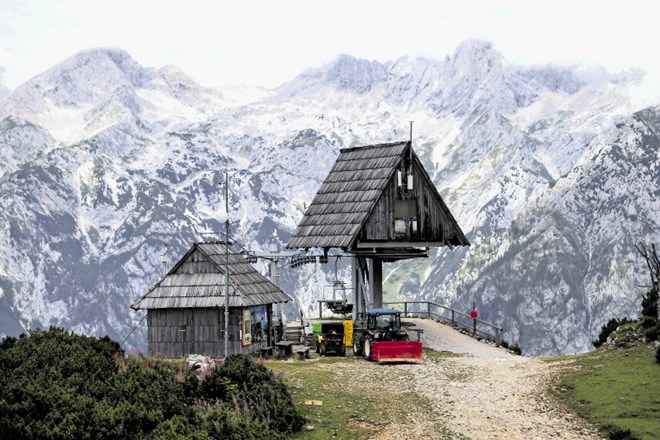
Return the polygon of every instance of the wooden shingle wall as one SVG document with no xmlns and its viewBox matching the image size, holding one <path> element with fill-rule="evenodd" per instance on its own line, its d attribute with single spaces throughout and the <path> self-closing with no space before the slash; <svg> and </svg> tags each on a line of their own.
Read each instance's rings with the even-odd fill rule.
<svg viewBox="0 0 660 440">
<path fill-rule="evenodd" d="M 156 309 L 148 310 L 148 354 L 152 356 L 158 356 L 166 358 L 180 358 L 192 353 L 220 357 L 224 355 L 224 309 L 219 308 L 215 309 Z M 241 308 L 230 308 L 229 325 L 229 349 L 231 353 L 249 352 L 258 351 L 259 344 L 243 346 L 240 337 L 240 324 Z"/>
<path fill-rule="evenodd" d="M 406 202 L 415 208 L 409 217 L 415 217 L 417 225 L 416 232 L 411 231 L 405 236 L 395 233 L 396 205 L 398 200 L 402 199 L 401 191 L 398 185 L 398 178 L 396 172 L 392 177 L 366 222 L 360 236 L 360 242 L 377 241 L 395 241 L 399 240 L 425 242 L 444 242 L 451 245 L 459 245 L 468 243 L 459 227 L 458 228 L 455 220 L 447 208 L 418 160 L 414 160 L 412 169 L 413 181 L 413 189 L 405 192 Z"/>
</svg>

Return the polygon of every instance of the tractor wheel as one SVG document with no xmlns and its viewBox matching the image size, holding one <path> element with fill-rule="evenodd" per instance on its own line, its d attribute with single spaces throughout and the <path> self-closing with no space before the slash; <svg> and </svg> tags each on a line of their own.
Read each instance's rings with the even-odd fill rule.
<svg viewBox="0 0 660 440">
<path fill-rule="evenodd" d="M 342 345 L 340 349 L 339 348 L 339 352 L 340 356 L 344 357 L 346 354 L 346 349 L 345 345 Z"/>
<path fill-rule="evenodd" d="M 319 350 L 319 354 L 322 356 L 325 356 L 326 354 L 327 348 L 325 343 L 321 343 Z"/>
<path fill-rule="evenodd" d="M 372 353 L 372 342 L 370 338 L 366 338 L 364 342 L 364 356 L 367 360 L 371 361 L 372 359 L 371 355 Z"/>
<path fill-rule="evenodd" d="M 353 352 L 354 356 L 361 356 L 363 351 L 358 339 L 354 339 L 353 342 Z"/>
</svg>

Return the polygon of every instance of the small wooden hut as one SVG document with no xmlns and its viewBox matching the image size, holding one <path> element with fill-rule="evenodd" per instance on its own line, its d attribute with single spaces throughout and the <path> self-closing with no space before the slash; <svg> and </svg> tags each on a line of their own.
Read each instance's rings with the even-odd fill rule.
<svg viewBox="0 0 660 440">
<path fill-rule="evenodd" d="M 382 261 L 389 262 L 403 259 L 427 257 L 429 247 L 454 246 L 469 246 L 469 242 L 443 200 L 413 149 L 411 141 L 343 149 L 287 244 L 287 248 L 322 248 L 326 254 L 329 248 L 339 248 L 345 252 L 353 254 L 353 273 L 354 313 L 362 312 L 365 307 L 382 307 Z"/>
<path fill-rule="evenodd" d="M 191 354 L 202 354 L 215 357 L 224 356 L 225 276 L 228 250 L 229 284 L 229 339 L 228 353 L 257 353 L 261 347 L 272 346 L 272 304 L 288 302 L 291 298 L 257 271 L 230 243 L 221 242 L 195 243 L 162 280 L 131 306 L 134 310 L 147 309 L 148 354 L 168 358 L 178 358 Z"/>
</svg>

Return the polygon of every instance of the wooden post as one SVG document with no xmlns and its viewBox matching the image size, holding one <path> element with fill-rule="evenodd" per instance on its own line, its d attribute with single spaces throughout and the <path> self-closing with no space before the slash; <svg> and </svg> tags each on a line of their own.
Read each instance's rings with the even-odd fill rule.
<svg viewBox="0 0 660 440">
<path fill-rule="evenodd" d="M 431 317 L 431 303 L 429 302 L 427 302 L 427 316 L 429 320 Z"/>
<path fill-rule="evenodd" d="M 452 325 L 455 325 L 455 312 L 453 308 L 451 310 L 451 319 Z"/>
<path fill-rule="evenodd" d="M 370 289 L 374 308 L 379 308 L 383 307 L 383 303 L 382 298 L 383 298 L 382 281 L 382 260 L 374 258 L 369 259 L 370 267 Z"/>
<path fill-rule="evenodd" d="M 407 317 L 407 302 L 408 301 L 404 302 L 404 317 Z"/>
<path fill-rule="evenodd" d="M 310 408 L 310 413 L 312 413 L 314 408 L 315 407 L 324 405 L 323 404 L 323 402 L 318 400 L 306 400 L 305 403 L 306 406 L 307 404 Z"/>
<path fill-rule="evenodd" d="M 273 328 L 274 330 L 273 321 L 273 304 L 271 304 L 273 303 L 267 304 L 266 316 L 267 322 L 266 321 L 267 335 L 267 346 L 272 346 L 273 340 Z"/>
</svg>

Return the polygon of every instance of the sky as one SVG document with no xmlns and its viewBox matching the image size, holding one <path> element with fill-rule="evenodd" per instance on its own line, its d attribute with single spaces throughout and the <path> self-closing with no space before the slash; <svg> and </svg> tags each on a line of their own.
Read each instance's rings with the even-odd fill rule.
<svg viewBox="0 0 660 440">
<path fill-rule="evenodd" d="M 11 89 L 82 50 L 97 47 L 122 48 L 143 66 L 160 67 L 170 64 L 178 66 L 201 84 L 217 87 L 241 84 L 275 87 L 293 78 L 307 68 L 321 66 L 343 53 L 371 60 L 386 61 L 405 56 L 441 59 L 451 54 L 462 41 L 474 38 L 491 41 L 507 63 L 527 65 L 564 65 L 603 66 L 613 73 L 641 67 L 647 73 L 637 93 L 660 101 L 660 59 L 654 46 L 658 40 L 657 21 L 660 4 L 652 1 L 564 0 L 523 1 L 505 0 L 409 0 L 405 1 L 339 0 L 328 1 L 300 0 L 67 0 L 0 0 L 0 83 Z"/>
</svg>

